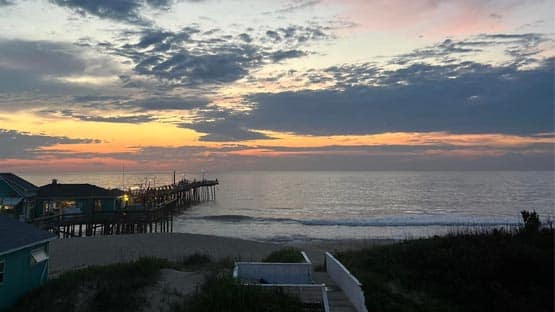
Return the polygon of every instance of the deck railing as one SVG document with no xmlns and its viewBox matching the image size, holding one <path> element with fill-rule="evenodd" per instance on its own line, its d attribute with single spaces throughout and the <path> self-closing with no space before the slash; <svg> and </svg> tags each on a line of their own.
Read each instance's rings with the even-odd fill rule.
<svg viewBox="0 0 555 312">
<path fill-rule="evenodd" d="M 203 180 L 199 181 L 181 181 L 177 184 L 134 191 L 127 193 L 133 202 L 141 206 L 140 210 L 132 207 L 125 207 L 111 211 L 93 211 L 86 213 L 76 213 L 51 215 L 34 218 L 27 221 L 41 228 L 58 233 L 62 236 L 67 237 L 83 234 L 82 227 L 85 226 L 85 235 L 95 235 L 99 229 L 101 234 L 111 234 L 159 231 L 168 232 L 173 230 L 173 215 L 195 203 L 215 199 L 215 186 L 219 184 L 217 180 Z"/>
<path fill-rule="evenodd" d="M 328 252 L 326 252 L 326 270 L 331 279 L 337 284 L 358 312 L 368 312 L 365 303 L 365 299 L 362 285 L 355 276 L 351 274 L 345 266 Z"/>
</svg>

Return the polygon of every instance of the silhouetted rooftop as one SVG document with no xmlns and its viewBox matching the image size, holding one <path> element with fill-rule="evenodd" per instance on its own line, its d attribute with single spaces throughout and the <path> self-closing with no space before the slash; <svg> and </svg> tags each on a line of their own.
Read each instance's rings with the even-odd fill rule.
<svg viewBox="0 0 555 312">
<path fill-rule="evenodd" d="M 9 252 L 17 250 L 25 247 L 29 247 L 34 244 L 48 240 L 54 239 L 57 237 L 52 233 L 41 230 L 34 226 L 17 220 L 12 217 L 0 214 L 0 255 Z"/>
<path fill-rule="evenodd" d="M 39 187 L 37 194 L 37 198 L 81 198 L 85 197 L 106 198 L 114 198 L 118 196 L 111 190 L 106 189 L 99 187 L 95 185 L 87 184 L 63 184 L 54 182 L 49 184 Z"/>
<path fill-rule="evenodd" d="M 30 197 L 34 196 L 38 188 L 33 184 L 16 175 L 12 173 L 0 173 L 0 180 L 4 181 L 11 188 L 22 197 Z"/>
</svg>

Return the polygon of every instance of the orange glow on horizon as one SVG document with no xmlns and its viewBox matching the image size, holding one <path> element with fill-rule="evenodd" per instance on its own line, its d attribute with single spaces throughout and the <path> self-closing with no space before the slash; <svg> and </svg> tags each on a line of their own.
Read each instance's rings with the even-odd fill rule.
<svg viewBox="0 0 555 312">
<path fill-rule="evenodd" d="M 0 160 L 0 166 L 4 167 L 27 168 L 50 167 L 62 170 L 79 170 L 85 168 L 102 168 L 102 170 L 118 170 L 124 161 L 126 166 L 137 170 L 152 169 L 166 170 L 177 164 L 185 167 L 200 163 L 224 161 L 225 156 L 248 157 L 282 157 L 316 155 L 377 155 L 418 156 L 475 157 L 480 156 L 491 157 L 503 155 L 509 152 L 511 148 L 525 148 L 533 144 L 555 144 L 555 137 L 551 134 L 532 136 L 497 134 L 456 134 L 444 132 L 394 132 L 360 135 L 342 135 L 320 136 L 261 130 L 254 130 L 273 138 L 256 140 L 225 142 L 210 142 L 200 141 L 203 134 L 190 129 L 181 128 L 174 124 L 161 122 L 150 122 L 137 124 L 123 123 L 112 123 L 76 120 L 68 117 L 44 118 L 28 113 L 18 113 L 7 115 L 0 115 L 2 127 L 30 134 L 91 140 L 91 142 L 62 143 L 38 148 L 41 153 L 34 159 L 8 159 Z M 191 152 L 182 152 L 186 159 L 178 159 L 174 157 L 142 156 L 142 150 L 147 147 L 160 148 L 167 148 L 194 147 L 199 149 Z M 364 147 L 381 147 L 390 146 L 425 147 L 420 150 L 389 151 L 364 149 Z M 437 148 L 442 145 L 454 147 L 448 150 Z M 519 153 L 533 153 L 532 147 Z M 23 124 L 20 120 L 27 120 Z"/>
</svg>

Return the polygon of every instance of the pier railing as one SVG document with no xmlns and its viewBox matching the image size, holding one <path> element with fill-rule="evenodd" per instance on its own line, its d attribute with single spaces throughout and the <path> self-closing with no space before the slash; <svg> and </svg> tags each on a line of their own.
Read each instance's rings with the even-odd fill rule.
<svg viewBox="0 0 555 312">
<path fill-rule="evenodd" d="M 89 213 L 77 213 L 52 215 L 35 218 L 29 221 L 40 228 L 57 233 L 62 237 L 121 234 L 130 233 L 163 232 L 173 232 L 173 216 L 193 204 L 216 199 L 216 190 L 215 186 L 219 184 L 218 180 L 183 181 L 177 184 L 133 191 L 126 193 L 136 203 L 140 204 L 140 208 L 132 207 L 125 207 L 112 211 L 93 211 Z"/>
</svg>

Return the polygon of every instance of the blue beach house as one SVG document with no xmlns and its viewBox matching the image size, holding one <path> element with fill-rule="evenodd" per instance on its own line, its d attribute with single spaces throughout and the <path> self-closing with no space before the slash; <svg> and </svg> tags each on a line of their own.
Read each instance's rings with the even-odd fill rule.
<svg viewBox="0 0 555 312">
<path fill-rule="evenodd" d="M 0 213 L 10 214 L 22 220 L 31 218 L 33 213 L 35 202 L 34 198 L 38 189 L 35 185 L 12 173 L 0 173 Z"/>
<path fill-rule="evenodd" d="M 0 310 L 5 309 L 16 302 L 20 297 L 29 291 L 40 286 L 46 282 L 48 277 L 49 247 L 49 242 L 57 238 L 54 234 L 39 229 L 31 225 L 19 221 L 10 216 L 0 215 Z"/>
<path fill-rule="evenodd" d="M 110 190 L 90 184 L 63 184 L 54 179 L 51 184 L 44 185 L 38 188 L 36 195 L 35 215 L 40 216 L 75 213 L 81 213 L 90 214 L 98 212 L 113 212 L 121 208 L 121 199 L 122 194 L 117 192 L 117 190 Z"/>
</svg>

